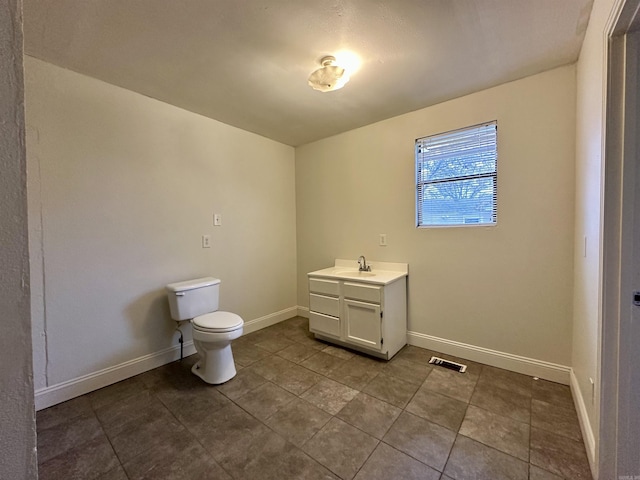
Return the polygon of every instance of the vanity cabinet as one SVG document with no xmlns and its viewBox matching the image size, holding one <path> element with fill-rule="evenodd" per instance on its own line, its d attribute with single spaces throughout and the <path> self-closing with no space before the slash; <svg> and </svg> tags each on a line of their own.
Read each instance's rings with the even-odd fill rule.
<svg viewBox="0 0 640 480">
<path fill-rule="evenodd" d="M 387 284 L 378 284 L 371 282 L 363 282 L 340 278 L 321 278 L 309 273 L 309 328 L 317 338 L 367 353 L 382 358 L 389 359 L 406 344 L 406 276 L 400 276 Z"/>
</svg>

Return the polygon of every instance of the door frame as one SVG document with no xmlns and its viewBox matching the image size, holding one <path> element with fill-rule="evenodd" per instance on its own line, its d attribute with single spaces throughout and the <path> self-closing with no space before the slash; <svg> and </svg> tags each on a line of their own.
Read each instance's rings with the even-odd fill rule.
<svg viewBox="0 0 640 480">
<path fill-rule="evenodd" d="M 628 468 L 635 469 L 638 461 L 634 443 L 630 443 L 629 438 L 640 438 L 640 432 L 625 429 L 630 406 L 629 376 L 630 348 L 631 293 L 630 289 L 632 249 L 635 239 L 633 217 L 639 215 L 634 210 L 634 192 L 640 190 L 640 182 L 636 181 L 637 147 L 636 133 L 640 120 L 639 98 L 636 94 L 640 84 L 637 72 L 637 41 L 631 42 L 630 33 L 640 29 L 640 0 L 624 0 L 618 3 L 605 32 L 607 44 L 606 53 L 606 75 L 603 204 L 602 233 L 602 288 L 600 360 L 600 406 L 598 456 L 598 473 L 600 479 L 616 479 L 621 475 L 629 475 Z M 640 471 L 634 471 L 632 475 L 640 475 Z"/>
</svg>

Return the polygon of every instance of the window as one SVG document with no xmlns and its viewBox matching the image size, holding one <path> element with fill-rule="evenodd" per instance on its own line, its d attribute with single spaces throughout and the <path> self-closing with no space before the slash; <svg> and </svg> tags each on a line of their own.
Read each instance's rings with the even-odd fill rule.
<svg viewBox="0 0 640 480">
<path fill-rule="evenodd" d="M 416 175 L 416 213 L 417 227 L 467 225 L 495 225 L 497 221 L 497 121 L 440 134 L 417 139 L 415 143 Z"/>
</svg>

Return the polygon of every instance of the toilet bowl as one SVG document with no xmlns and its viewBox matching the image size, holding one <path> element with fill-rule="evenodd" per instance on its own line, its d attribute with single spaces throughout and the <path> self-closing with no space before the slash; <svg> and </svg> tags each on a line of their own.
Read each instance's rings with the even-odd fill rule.
<svg viewBox="0 0 640 480">
<path fill-rule="evenodd" d="M 231 342 L 241 336 L 243 332 L 243 321 L 240 316 L 229 312 L 217 311 L 196 317 L 191 320 L 194 344 L 200 358 L 192 367 L 192 372 L 206 382 L 210 384 L 220 384 L 228 381 L 236 375 L 236 370 L 231 347 Z"/>
<path fill-rule="evenodd" d="M 220 280 L 212 277 L 205 277 L 171 284 L 166 287 L 170 307 L 171 317 L 178 322 L 190 320 L 192 325 L 193 339 L 199 359 L 192 368 L 192 372 L 206 382 L 212 384 L 218 384 L 226 382 L 236 375 L 236 371 L 230 342 L 242 336 L 244 323 L 241 317 L 236 314 L 218 310 Z"/>
</svg>

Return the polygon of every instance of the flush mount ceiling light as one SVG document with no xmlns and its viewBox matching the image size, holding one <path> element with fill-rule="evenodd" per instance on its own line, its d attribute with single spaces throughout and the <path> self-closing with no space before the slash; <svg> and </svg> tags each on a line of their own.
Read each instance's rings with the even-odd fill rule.
<svg viewBox="0 0 640 480">
<path fill-rule="evenodd" d="M 320 62 L 322 67 L 316 70 L 309 76 L 308 83 L 313 89 L 323 92 L 333 91 L 342 88 L 349 80 L 349 73 L 343 68 L 335 64 L 336 62 L 336 58 L 332 56 L 327 56 L 322 58 Z"/>
</svg>

